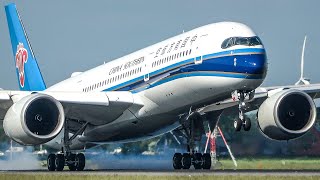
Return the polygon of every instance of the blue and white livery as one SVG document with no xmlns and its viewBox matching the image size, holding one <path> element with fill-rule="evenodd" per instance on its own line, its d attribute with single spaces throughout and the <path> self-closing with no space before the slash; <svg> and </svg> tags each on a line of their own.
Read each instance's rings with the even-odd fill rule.
<svg viewBox="0 0 320 180">
<path fill-rule="evenodd" d="M 83 170 L 85 166 L 85 157 L 83 153 L 74 154 L 73 151 L 91 147 L 99 144 L 117 142 L 130 142 L 148 139 L 169 132 L 175 133 L 182 132 L 187 140 L 188 148 L 184 154 L 176 153 L 173 158 L 173 168 L 178 169 L 189 169 L 192 164 L 195 169 L 209 169 L 211 165 L 210 155 L 199 153 L 196 145 L 204 133 L 203 121 L 208 121 L 210 128 L 214 128 L 223 112 L 233 111 L 239 113 L 234 122 L 235 131 L 250 130 L 251 120 L 245 116 L 245 112 L 258 109 L 257 118 L 261 132 L 270 138 L 278 140 L 287 140 L 299 137 L 307 132 L 314 124 L 316 117 L 316 112 L 313 99 L 318 98 L 319 86 L 315 84 L 299 86 L 271 87 L 259 88 L 267 73 L 267 61 L 266 52 L 260 38 L 246 25 L 234 22 L 222 22 L 206 25 L 163 41 L 109 62 L 88 71 L 73 73 L 71 77 L 50 87 L 46 87 L 18 12 L 14 4 L 10 4 L 5 7 L 10 34 L 14 59 L 17 70 L 19 86 L 22 91 L 0 91 L 0 119 L 4 120 L 3 124 L 5 132 L 10 138 L 23 145 L 31 145 L 44 144 L 61 151 L 56 154 L 50 154 L 48 158 L 48 169 L 60 171 L 66 165 L 71 170 Z"/>
</svg>

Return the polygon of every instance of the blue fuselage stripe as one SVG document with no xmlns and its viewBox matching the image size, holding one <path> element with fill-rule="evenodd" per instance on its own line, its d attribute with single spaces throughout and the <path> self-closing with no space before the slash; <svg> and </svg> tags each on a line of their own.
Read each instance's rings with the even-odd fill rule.
<svg viewBox="0 0 320 180">
<path fill-rule="evenodd" d="M 208 76 L 227 77 L 232 78 L 255 79 L 262 79 L 265 77 L 267 64 L 266 59 L 265 50 L 257 48 L 249 48 L 245 49 L 241 49 L 225 51 L 206 55 L 202 56 L 203 62 L 195 65 L 194 58 L 190 58 L 168 66 L 162 68 L 149 73 L 149 79 L 146 83 L 144 80 L 144 76 L 140 76 L 136 78 L 117 85 L 104 90 L 105 91 L 117 90 L 128 91 L 135 93 L 160 85 L 173 80 L 185 77 L 200 76 Z"/>
</svg>

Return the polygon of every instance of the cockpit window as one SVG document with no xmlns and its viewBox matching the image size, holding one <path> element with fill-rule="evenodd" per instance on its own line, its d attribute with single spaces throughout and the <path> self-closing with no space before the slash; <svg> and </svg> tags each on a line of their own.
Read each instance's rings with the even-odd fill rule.
<svg viewBox="0 0 320 180">
<path fill-rule="evenodd" d="M 231 37 L 224 40 L 221 45 L 221 48 L 224 49 L 237 45 L 251 46 L 262 45 L 262 43 L 259 37 L 255 36 L 251 37 Z"/>
</svg>

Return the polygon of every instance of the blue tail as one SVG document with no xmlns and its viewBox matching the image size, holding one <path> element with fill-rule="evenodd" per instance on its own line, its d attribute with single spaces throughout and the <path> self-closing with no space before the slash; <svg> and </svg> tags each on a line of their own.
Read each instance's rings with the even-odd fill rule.
<svg viewBox="0 0 320 180">
<path fill-rule="evenodd" d="M 27 91 L 41 91 L 47 89 L 43 79 L 35 57 L 34 55 L 29 41 L 15 4 L 11 3 L 13 4 L 6 5 L 5 8 L 10 35 L 15 65 L 19 84 L 20 90 Z"/>
</svg>

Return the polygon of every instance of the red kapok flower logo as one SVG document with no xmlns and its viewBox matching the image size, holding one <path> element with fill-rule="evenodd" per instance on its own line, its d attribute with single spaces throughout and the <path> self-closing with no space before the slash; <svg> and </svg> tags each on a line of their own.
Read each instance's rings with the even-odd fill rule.
<svg viewBox="0 0 320 180">
<path fill-rule="evenodd" d="M 19 77 L 20 86 L 23 87 L 24 87 L 25 78 L 24 73 L 24 65 L 27 61 L 28 57 L 28 53 L 26 49 L 24 47 L 23 43 L 19 43 L 17 46 L 16 57 L 15 55 L 16 63 L 16 68 L 18 69 Z"/>
</svg>

